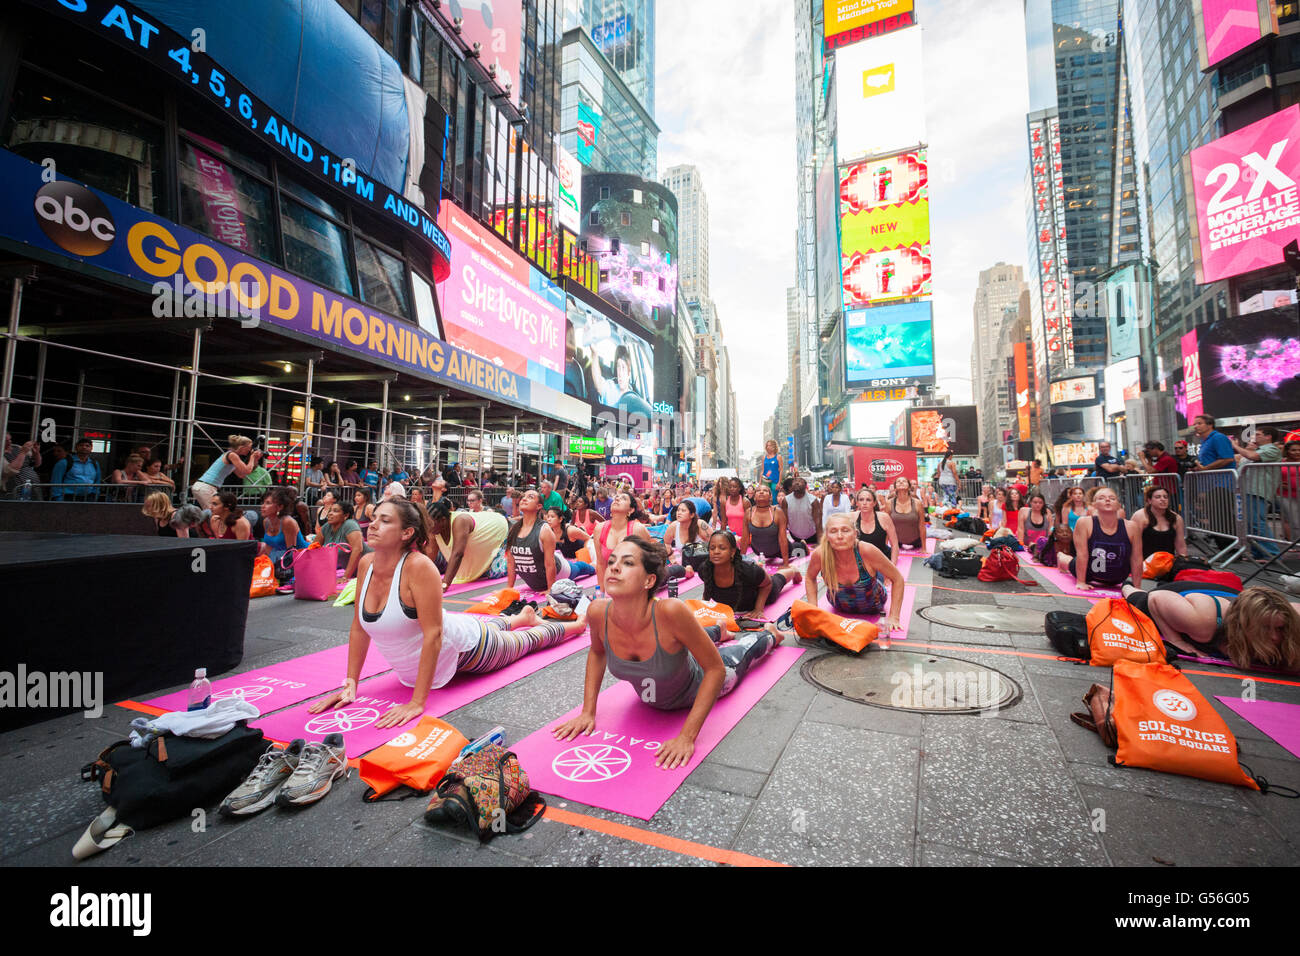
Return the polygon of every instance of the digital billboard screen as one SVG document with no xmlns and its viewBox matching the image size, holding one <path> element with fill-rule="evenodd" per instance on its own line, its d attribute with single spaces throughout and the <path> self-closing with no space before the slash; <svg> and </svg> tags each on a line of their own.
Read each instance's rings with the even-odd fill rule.
<svg viewBox="0 0 1300 956">
<path fill-rule="evenodd" d="M 872 251 L 845 253 L 842 258 L 842 284 L 845 308 L 850 309 L 909 298 L 926 297 L 932 293 L 932 269 L 930 244 L 926 242 L 904 247 L 888 248 Z"/>
<path fill-rule="evenodd" d="M 566 337 L 564 393 L 592 404 L 593 415 L 612 411 L 617 419 L 639 414 L 649 421 L 652 411 L 654 380 L 654 365 L 652 344 L 572 292 L 567 297 L 568 329 Z"/>
<path fill-rule="evenodd" d="M 850 311 L 844 314 L 846 388 L 872 388 L 882 386 L 904 387 L 932 383 L 935 375 L 931 303 L 921 302 Z"/>
<path fill-rule="evenodd" d="M 925 149 L 842 166 L 839 179 L 841 279 L 845 306 L 864 305 L 929 294 L 929 248 L 930 238 L 928 168 Z"/>
<path fill-rule="evenodd" d="M 453 243 L 451 276 L 437 287 L 447 341 L 498 365 L 559 391 L 563 390 L 566 308 L 564 291 L 507 246 L 501 238 L 477 222 L 449 200 L 443 203 L 438 220 Z"/>
<path fill-rule="evenodd" d="M 824 6 L 824 36 L 826 40 L 831 41 L 838 36 L 860 27 L 894 16 L 911 12 L 914 6 L 914 0 L 827 0 Z"/>
<path fill-rule="evenodd" d="M 836 100 L 839 157 L 848 160 L 876 154 L 893 152 L 922 143 L 926 140 L 921 33 L 920 28 L 909 28 L 881 36 L 836 51 Z"/>
<path fill-rule="evenodd" d="M 1300 340 L 1294 307 L 1254 313 L 1217 322 L 1194 329 L 1199 357 L 1200 389 L 1205 413 L 1218 417 L 1250 416 L 1291 412 L 1300 407 Z M 1190 380 L 1188 386 L 1188 413 L 1192 418 L 1202 410 L 1192 408 Z"/>
<path fill-rule="evenodd" d="M 1137 356 L 1106 367 L 1103 375 L 1105 390 L 1105 415 L 1110 416 L 1124 412 L 1125 402 L 1140 397 L 1140 363 Z"/>
<path fill-rule="evenodd" d="M 1203 54 L 1201 68 L 1205 70 L 1248 46 L 1262 37 L 1257 0 L 1201 0 L 1203 34 L 1198 38 Z"/>
<path fill-rule="evenodd" d="M 1283 248 L 1300 230 L 1300 104 L 1296 104 L 1190 152 L 1190 162 L 1199 244 L 1198 282 L 1206 283 L 1285 262 Z"/>
<path fill-rule="evenodd" d="M 927 454 L 943 454 L 951 450 L 955 455 L 974 455 L 979 453 L 979 437 L 977 431 L 977 411 L 975 405 L 963 406 L 942 406 L 912 409 L 910 413 L 910 437 L 907 443 Z"/>
<path fill-rule="evenodd" d="M 573 155 L 557 144 L 556 149 L 558 176 L 557 220 L 560 226 L 575 234 L 580 233 L 581 217 L 581 190 L 582 166 Z"/>
<path fill-rule="evenodd" d="M 512 85 L 512 101 L 522 102 L 523 85 L 520 72 L 521 49 L 523 42 L 523 0 L 485 0 L 485 2 L 452 4 L 444 8 L 443 15 L 467 44 L 480 47 L 479 57 L 484 68 L 495 71 L 495 82 L 503 88 L 507 85 Z"/>
<path fill-rule="evenodd" d="M 1054 381 L 1050 383 L 1049 400 L 1051 405 L 1080 402 L 1090 402 L 1096 399 L 1096 385 L 1094 376 L 1090 375 Z"/>
<path fill-rule="evenodd" d="M 840 169 L 840 189 L 841 211 L 844 216 L 929 198 L 928 163 L 928 149 L 921 149 L 844 165 Z"/>
</svg>

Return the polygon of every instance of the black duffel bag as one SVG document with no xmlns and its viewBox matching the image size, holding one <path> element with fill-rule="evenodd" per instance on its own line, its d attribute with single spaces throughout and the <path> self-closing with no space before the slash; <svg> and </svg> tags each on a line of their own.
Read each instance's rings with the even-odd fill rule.
<svg viewBox="0 0 1300 956">
<path fill-rule="evenodd" d="M 963 551 L 943 551 L 942 566 L 938 569 L 937 573 L 946 578 L 965 578 L 978 576 L 982 566 L 982 559 L 971 549 Z"/>
<path fill-rule="evenodd" d="M 1087 661 L 1091 659 L 1091 651 L 1087 632 L 1086 619 L 1084 615 L 1066 611 L 1049 611 L 1045 618 L 1045 629 L 1048 637 L 1054 648 L 1062 655 Z"/>
<path fill-rule="evenodd" d="M 116 844 L 131 829 L 144 829 L 190 815 L 194 809 L 207 807 L 223 798 L 251 772 L 268 745 L 262 731 L 240 724 L 214 740 L 168 734 L 152 739 L 145 748 L 133 748 L 128 740 L 119 741 L 104 749 L 96 760 L 82 768 L 81 777 L 87 781 L 100 781 L 103 797 L 110 808 L 91 824 L 73 852 L 80 858 Z"/>
</svg>

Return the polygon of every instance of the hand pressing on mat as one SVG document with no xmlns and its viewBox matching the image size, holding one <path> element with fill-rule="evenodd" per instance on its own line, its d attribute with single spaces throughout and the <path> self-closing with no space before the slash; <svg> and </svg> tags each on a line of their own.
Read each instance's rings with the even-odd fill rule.
<svg viewBox="0 0 1300 956">
<path fill-rule="evenodd" d="M 343 685 L 339 690 L 327 697 L 321 699 L 309 707 L 309 713 L 318 714 L 327 709 L 332 709 L 355 701 L 356 693 L 356 682 L 349 678 L 344 680 Z"/>
<path fill-rule="evenodd" d="M 899 620 L 893 617 L 889 617 L 879 621 L 877 625 L 880 632 L 887 634 L 895 630 L 901 630 L 902 626 Z"/>
<path fill-rule="evenodd" d="M 686 765 L 690 760 L 694 751 L 694 740 L 683 736 L 679 736 L 664 743 L 655 762 L 656 766 L 666 770 L 671 770 Z"/>
<path fill-rule="evenodd" d="M 375 722 L 374 726 L 381 729 L 399 726 L 405 724 L 422 715 L 424 708 L 424 703 L 409 702 L 403 705 L 396 705 L 391 708 Z"/>
<path fill-rule="evenodd" d="M 563 741 L 572 740 L 581 735 L 589 735 L 594 732 L 596 726 L 594 715 L 582 713 L 552 729 L 557 740 Z"/>
</svg>

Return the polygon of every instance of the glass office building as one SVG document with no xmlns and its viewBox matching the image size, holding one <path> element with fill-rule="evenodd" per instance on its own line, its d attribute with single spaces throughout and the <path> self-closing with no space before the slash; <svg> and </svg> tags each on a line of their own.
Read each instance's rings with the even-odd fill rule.
<svg viewBox="0 0 1300 956">
<path fill-rule="evenodd" d="M 1177 370 L 1181 366 L 1180 336 L 1197 325 L 1227 316 L 1226 282 L 1197 285 L 1192 232 L 1195 214 L 1192 198 L 1186 191 L 1182 165 L 1185 154 L 1216 137 L 1220 117 L 1212 74 L 1202 73 L 1197 62 L 1196 21 L 1190 5 L 1165 5 L 1149 0 L 1124 0 L 1124 15 L 1128 27 L 1125 51 L 1131 83 L 1135 152 L 1138 164 L 1140 205 L 1149 226 L 1143 230 L 1144 250 L 1155 273 L 1157 305 L 1151 337 L 1161 375 Z"/>
<path fill-rule="evenodd" d="M 564 31 L 574 28 L 584 28 L 632 95 L 653 119 L 655 111 L 655 0 L 565 0 Z"/>
<path fill-rule="evenodd" d="M 595 43 L 585 28 L 567 30 L 563 37 L 560 144 L 592 172 L 622 173 L 652 180 L 657 178 L 657 139 L 659 130 L 651 115 Z"/>
</svg>

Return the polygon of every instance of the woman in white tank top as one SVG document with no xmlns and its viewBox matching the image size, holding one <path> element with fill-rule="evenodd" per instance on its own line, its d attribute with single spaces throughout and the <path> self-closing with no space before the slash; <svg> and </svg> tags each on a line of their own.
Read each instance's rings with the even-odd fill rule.
<svg viewBox="0 0 1300 956">
<path fill-rule="evenodd" d="M 381 728 L 401 726 L 424 713 L 430 690 L 445 686 L 457 672 L 482 673 L 496 670 L 532 652 L 554 646 L 586 629 L 585 613 L 568 622 L 541 621 L 531 607 L 515 617 L 493 617 L 443 612 L 441 578 L 434 563 L 423 552 L 429 537 L 427 516 L 420 508 L 402 499 L 381 503 L 368 530 L 368 542 L 374 551 L 361 559 L 355 614 L 349 636 L 348 672 L 340 690 L 310 707 L 312 714 L 355 701 L 358 682 L 369 645 L 373 642 L 403 684 L 413 689 L 410 703 L 393 707 L 374 724 Z"/>
</svg>

